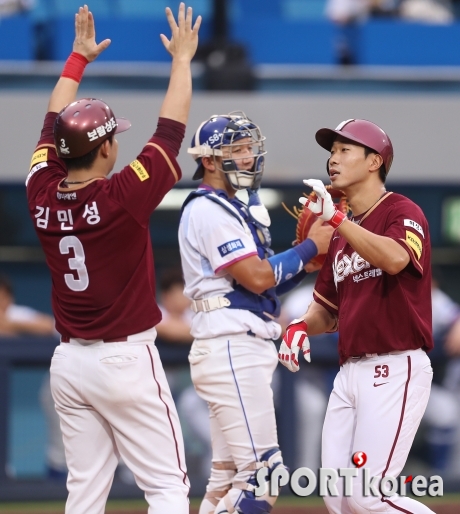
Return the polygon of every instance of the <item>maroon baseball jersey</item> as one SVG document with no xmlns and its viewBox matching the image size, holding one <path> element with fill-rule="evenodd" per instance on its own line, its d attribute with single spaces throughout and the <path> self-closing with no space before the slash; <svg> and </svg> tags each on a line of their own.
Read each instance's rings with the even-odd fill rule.
<svg viewBox="0 0 460 514">
<path fill-rule="evenodd" d="M 32 158 L 31 167 L 26 183 L 30 215 L 45 253 L 52 279 L 52 302 L 57 331 L 65 336 L 89 339 L 112 339 L 144 331 L 156 325 L 162 318 L 156 302 L 153 254 L 149 229 L 149 217 L 164 196 L 182 176 L 176 160 L 186 127 L 172 120 L 160 118 L 156 132 L 133 162 L 111 178 L 95 179 L 77 189 L 63 187 L 67 173 L 64 161 L 57 157 L 53 139 L 53 126 L 57 113 L 47 113 L 38 145 Z"/>
<path fill-rule="evenodd" d="M 421 209 L 406 197 L 389 192 L 371 209 L 359 219 L 355 219 L 362 227 L 376 234 L 388 237 L 397 242 L 409 253 L 410 261 L 406 268 L 396 275 L 391 275 L 364 260 L 338 232 L 334 233 L 326 259 L 315 284 L 314 300 L 338 317 L 340 365 L 351 356 L 358 356 L 368 353 L 381 353 L 422 348 L 427 351 L 433 347 L 432 330 L 430 237 L 427 221 Z"/>
</svg>

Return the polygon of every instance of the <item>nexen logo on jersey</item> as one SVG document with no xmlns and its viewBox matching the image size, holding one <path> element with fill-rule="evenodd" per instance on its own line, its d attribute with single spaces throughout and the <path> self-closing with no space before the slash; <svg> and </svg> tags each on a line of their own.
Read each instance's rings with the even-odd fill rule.
<svg viewBox="0 0 460 514">
<path fill-rule="evenodd" d="M 340 255 L 342 254 L 343 250 L 339 250 L 336 255 L 334 260 L 333 267 L 334 281 L 337 289 L 337 284 L 343 281 L 350 275 L 354 275 L 358 273 L 359 275 L 353 277 L 353 282 L 359 282 L 368 278 L 374 278 L 382 275 L 382 270 L 377 268 L 360 274 L 360 272 L 364 270 L 370 268 L 370 263 L 361 257 L 357 252 L 353 252 L 351 256 L 343 254 L 343 257 L 339 260 Z"/>
<path fill-rule="evenodd" d="M 218 247 L 219 252 L 222 257 L 223 257 L 233 252 L 241 249 L 245 247 L 241 240 L 242 239 L 237 239 L 228 242 Z"/>
</svg>

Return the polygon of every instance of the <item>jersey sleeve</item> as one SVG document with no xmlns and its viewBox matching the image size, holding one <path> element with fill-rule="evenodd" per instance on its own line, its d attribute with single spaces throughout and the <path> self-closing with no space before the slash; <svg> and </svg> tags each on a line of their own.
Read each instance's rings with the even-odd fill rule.
<svg viewBox="0 0 460 514">
<path fill-rule="evenodd" d="M 336 316 L 338 315 L 338 299 L 337 290 L 334 278 L 332 254 L 330 247 L 323 265 L 318 275 L 313 292 L 314 301 L 323 306 L 327 311 Z"/>
<path fill-rule="evenodd" d="M 257 248 L 251 234 L 247 233 L 243 225 L 222 207 L 204 198 L 196 200 L 197 205 L 193 206 L 192 215 L 190 219 L 190 227 L 194 233 L 197 251 L 209 261 L 211 267 L 216 274 L 227 267 L 241 260 L 257 254 Z"/>
<path fill-rule="evenodd" d="M 430 267 L 429 247 L 430 243 L 429 238 L 429 229 L 427 221 L 421 209 L 415 204 L 409 200 L 395 203 L 390 210 L 387 219 L 384 235 L 393 239 L 399 244 L 408 252 L 410 259 L 410 263 L 403 272 L 408 272 L 417 277 L 423 276 L 424 270 Z"/>
<path fill-rule="evenodd" d="M 164 197 L 181 178 L 181 170 L 176 160 L 185 131 L 185 125 L 170 119 L 159 118 L 158 126 L 155 133 L 134 161 L 124 168 L 121 172 L 116 174 L 108 182 L 111 198 L 122 206 L 143 226 L 147 224 L 152 213 Z"/>
<path fill-rule="evenodd" d="M 57 156 L 53 134 L 53 129 L 55 120 L 58 114 L 53 112 L 47 112 L 45 118 L 40 138 L 31 159 L 28 176 L 25 183 L 29 200 L 33 200 L 39 193 L 44 188 L 53 180 L 65 178 L 67 175 L 67 170 L 64 161 Z"/>
</svg>

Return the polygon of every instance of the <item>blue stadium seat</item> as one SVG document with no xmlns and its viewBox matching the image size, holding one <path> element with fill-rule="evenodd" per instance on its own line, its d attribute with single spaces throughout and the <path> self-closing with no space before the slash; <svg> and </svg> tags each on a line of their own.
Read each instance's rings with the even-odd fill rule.
<svg viewBox="0 0 460 514">
<path fill-rule="evenodd" d="M 282 15 L 285 20 L 292 21 L 308 20 L 317 19 L 321 19 L 325 17 L 325 10 L 326 0 L 285 0 L 282 2 L 281 9 Z"/>
<path fill-rule="evenodd" d="M 361 26 L 359 37 L 359 49 L 358 60 L 359 64 L 381 65 L 450 66 L 460 66 L 460 53 L 458 49 L 460 38 L 460 22 L 445 26 L 394 21 L 374 20 Z"/>
<path fill-rule="evenodd" d="M 281 64 L 331 64 L 335 63 L 334 48 L 334 37 L 335 27 L 327 21 L 291 22 L 280 23 L 276 18 L 267 18 L 251 19 L 247 18 L 234 23 L 232 29 L 233 36 L 237 41 L 247 44 L 251 60 L 256 63 Z"/>
<path fill-rule="evenodd" d="M 41 8 L 47 10 L 47 13 L 50 18 L 55 17 L 72 17 L 85 2 L 81 0 L 41 0 Z M 95 17 L 110 16 L 117 3 L 117 0 L 91 0 L 88 4 Z"/>
<path fill-rule="evenodd" d="M 117 15 L 125 17 L 150 18 L 163 20 L 165 17 L 165 8 L 170 6 L 173 11 L 176 18 L 180 1 L 176 0 L 116 0 Z M 186 1 L 186 6 L 193 6 L 194 13 L 209 17 L 211 0 L 194 0 L 192 1 Z"/>
<path fill-rule="evenodd" d="M 97 61 L 136 61 L 159 62 L 170 62 L 170 57 L 164 48 L 158 34 L 163 33 L 169 36 L 170 32 L 166 19 L 146 19 L 139 17 L 116 17 L 114 18 L 102 18 L 97 23 L 97 36 L 98 42 L 109 37 L 112 41 L 110 47 L 99 57 Z M 54 38 L 52 59 L 57 60 L 66 60 L 71 50 L 74 36 L 73 27 L 73 21 L 67 18 L 54 19 L 52 33 Z M 204 25 L 201 38 L 206 38 L 209 24 Z"/>
<path fill-rule="evenodd" d="M 34 48 L 33 31 L 32 22 L 30 16 L 25 14 L 2 18 L 0 21 L 0 60 L 29 60 L 33 59 Z"/>
</svg>

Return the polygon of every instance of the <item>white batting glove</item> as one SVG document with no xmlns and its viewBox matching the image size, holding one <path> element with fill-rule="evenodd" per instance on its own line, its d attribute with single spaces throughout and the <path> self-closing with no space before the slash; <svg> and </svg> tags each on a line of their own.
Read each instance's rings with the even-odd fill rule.
<svg viewBox="0 0 460 514">
<path fill-rule="evenodd" d="M 278 355 L 278 360 L 292 372 L 297 372 L 299 368 L 298 358 L 299 350 L 302 349 L 303 355 L 307 362 L 311 362 L 310 351 L 310 343 L 307 334 L 307 323 L 302 319 L 294 319 L 288 326 L 282 340 Z"/>
<path fill-rule="evenodd" d="M 308 180 L 303 180 L 304 184 L 312 188 L 317 196 L 317 201 L 312 203 L 308 198 L 302 197 L 298 200 L 313 213 L 321 219 L 330 224 L 335 229 L 339 227 L 347 218 L 345 214 L 338 210 L 332 199 L 332 198 L 321 180 L 313 179 L 306 179 Z"/>
</svg>

